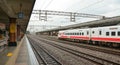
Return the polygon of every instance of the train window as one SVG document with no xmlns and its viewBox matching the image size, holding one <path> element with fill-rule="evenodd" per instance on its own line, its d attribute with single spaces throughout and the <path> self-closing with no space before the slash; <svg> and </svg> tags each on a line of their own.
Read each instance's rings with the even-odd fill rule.
<svg viewBox="0 0 120 65">
<path fill-rule="evenodd" d="M 106 36 L 109 36 L 109 32 L 106 32 Z"/>
<path fill-rule="evenodd" d="M 79 33 L 76 34 L 79 35 Z"/>
<path fill-rule="evenodd" d="M 80 35 L 82 34 L 80 33 L 79 33 Z"/>
<path fill-rule="evenodd" d="M 101 33 L 103 32 L 99 31 L 99 35 L 101 35 Z"/>
<path fill-rule="evenodd" d="M 116 32 L 111 32 L 111 36 L 115 36 L 116 34 Z"/>
<path fill-rule="evenodd" d="M 75 33 L 76 35 L 78 34 L 76 33 Z"/>
<path fill-rule="evenodd" d="M 89 33 L 89 31 L 87 31 L 87 36 Z"/>
<path fill-rule="evenodd" d="M 84 35 L 84 33 L 81 34 Z"/>
<path fill-rule="evenodd" d="M 69 33 L 66 34 L 69 35 Z"/>
<path fill-rule="evenodd" d="M 75 35 L 75 33 L 72 34 Z"/>
<path fill-rule="evenodd" d="M 76 33 L 73 34 L 76 35 Z"/>
<path fill-rule="evenodd" d="M 74 35 L 74 33 L 71 34 Z"/>
<path fill-rule="evenodd" d="M 93 34 L 96 32 L 92 31 Z"/>
<path fill-rule="evenodd" d="M 120 36 L 120 31 L 118 31 L 118 36 Z"/>
</svg>

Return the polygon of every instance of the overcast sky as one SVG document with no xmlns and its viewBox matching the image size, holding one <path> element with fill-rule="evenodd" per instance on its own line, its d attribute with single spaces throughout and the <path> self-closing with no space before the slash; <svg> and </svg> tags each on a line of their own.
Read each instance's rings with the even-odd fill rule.
<svg viewBox="0 0 120 65">
<path fill-rule="evenodd" d="M 47 10 L 60 11 L 71 12 L 86 13 L 91 14 L 102 15 L 107 17 L 120 16 L 120 0 L 36 0 L 35 7 L 34 5 L 34 10 Z M 76 18 L 76 22 L 70 22 L 69 17 L 59 16 L 53 16 L 53 15 L 48 17 L 48 21 L 44 22 L 46 21 L 40 21 L 38 20 L 38 16 L 34 14 L 32 14 L 29 24 L 30 25 L 37 25 L 36 27 L 32 27 L 28 26 L 28 30 L 35 31 L 39 31 L 55 27 L 60 26 L 72 25 L 73 24 L 81 23 L 92 20 L 96 20 L 95 19 L 85 18 L 81 18 L 83 17 Z"/>
</svg>

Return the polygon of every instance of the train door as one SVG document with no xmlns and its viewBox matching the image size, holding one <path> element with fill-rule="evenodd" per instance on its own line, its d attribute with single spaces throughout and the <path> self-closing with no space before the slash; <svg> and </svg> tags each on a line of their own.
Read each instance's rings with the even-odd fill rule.
<svg viewBox="0 0 120 65">
<path fill-rule="evenodd" d="M 90 31 L 92 31 L 90 27 L 89 32 L 89 40 L 91 40 L 92 32 Z"/>
<path fill-rule="evenodd" d="M 102 33 L 102 30 L 100 28 L 98 31 L 98 37 L 101 37 Z"/>
</svg>

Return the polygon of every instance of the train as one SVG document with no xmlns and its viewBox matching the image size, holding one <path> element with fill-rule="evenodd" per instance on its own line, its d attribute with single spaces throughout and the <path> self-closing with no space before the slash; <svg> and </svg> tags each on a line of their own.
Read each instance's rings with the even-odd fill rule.
<svg viewBox="0 0 120 65">
<path fill-rule="evenodd" d="M 82 42 L 92 44 L 103 45 L 113 47 L 120 47 L 120 25 L 115 25 L 117 26 L 109 26 L 101 27 L 89 28 L 77 29 L 63 30 L 59 31 L 58 34 L 58 39 L 62 39 L 71 41 Z"/>
</svg>

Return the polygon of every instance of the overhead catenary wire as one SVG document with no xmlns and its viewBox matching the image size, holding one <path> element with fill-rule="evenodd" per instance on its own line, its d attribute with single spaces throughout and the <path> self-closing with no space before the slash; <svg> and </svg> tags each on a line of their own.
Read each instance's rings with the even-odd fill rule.
<svg viewBox="0 0 120 65">
<path fill-rule="evenodd" d="M 91 7 L 94 6 L 99 3 L 103 2 L 105 0 L 100 0 L 98 1 L 93 3 L 84 7 L 84 8 L 79 9 L 79 10 L 83 10 Z M 46 4 L 45 9 L 54 1 L 52 0 L 48 0 L 51 2 L 47 3 L 47 6 Z M 116 11 L 115 9 L 114 11 Z M 94 9 L 94 11 L 95 11 L 95 10 Z"/>
<path fill-rule="evenodd" d="M 74 4 L 69 7 L 64 10 L 69 10 L 70 8 L 70 7 L 74 6 Z M 77 3 L 83 2 L 82 1 L 82 0 L 78 2 Z M 84 0 L 84 1 L 85 1 L 86 0 Z"/>
<path fill-rule="evenodd" d="M 86 9 L 99 3 L 103 2 L 105 0 L 100 0 L 96 2 L 86 6 L 86 7 L 80 9 L 75 12 L 77 12 L 81 10 Z"/>
<path fill-rule="evenodd" d="M 54 1 L 52 0 L 43 8 L 45 9 Z"/>
<path fill-rule="evenodd" d="M 80 10 L 82 10 L 90 7 L 95 5 L 104 1 L 105 0 L 101 0 L 99 1 L 98 1 L 87 6 L 76 11 L 77 12 Z"/>
<path fill-rule="evenodd" d="M 42 9 L 44 4 L 45 4 L 46 0 L 44 0 L 42 4 L 41 5 L 40 9 Z"/>
</svg>

